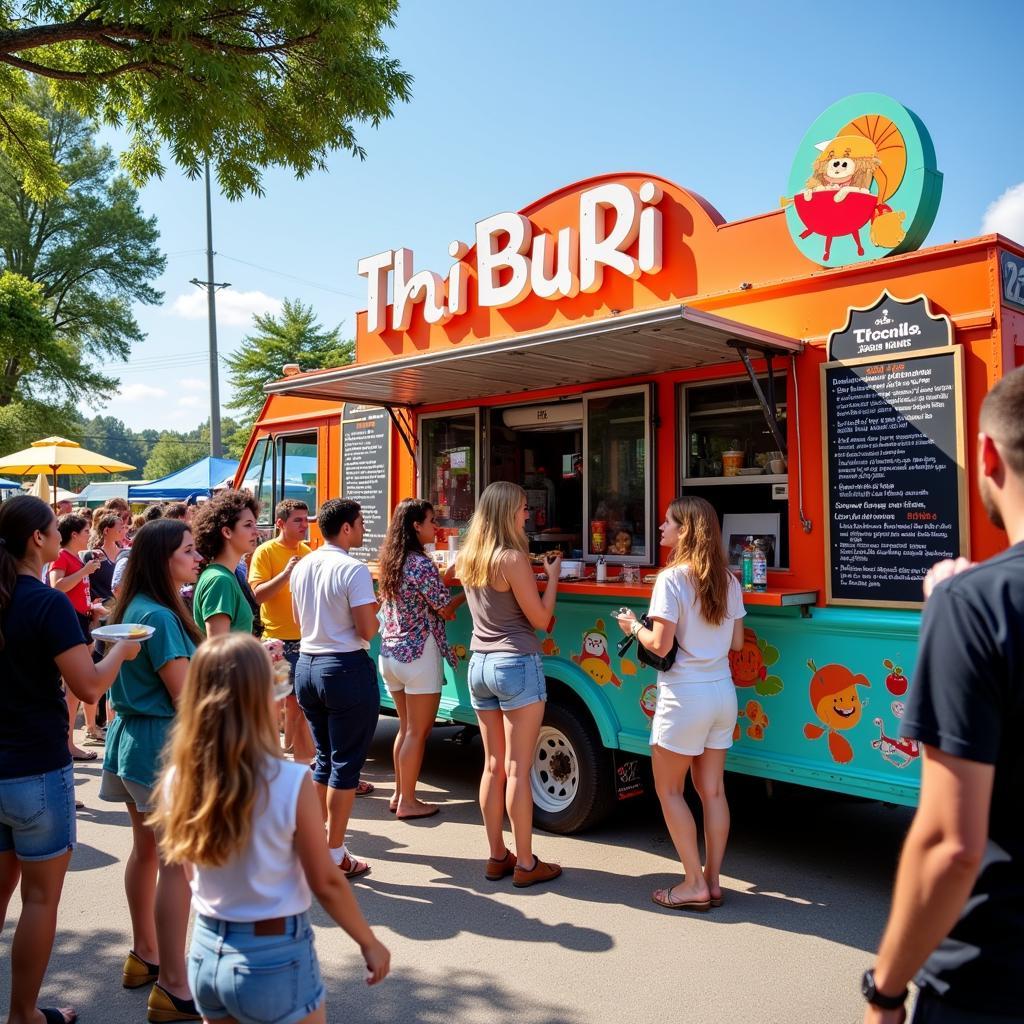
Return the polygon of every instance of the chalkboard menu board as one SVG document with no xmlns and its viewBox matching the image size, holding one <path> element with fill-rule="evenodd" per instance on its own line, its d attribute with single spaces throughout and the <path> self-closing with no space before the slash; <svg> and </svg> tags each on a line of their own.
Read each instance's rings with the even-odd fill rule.
<svg viewBox="0 0 1024 1024">
<path fill-rule="evenodd" d="M 357 501 L 361 505 L 365 529 L 363 546 L 349 550 L 351 555 L 363 561 L 376 560 L 388 526 L 390 507 L 391 451 L 391 431 L 387 409 L 374 406 L 346 403 L 342 406 L 341 429 L 341 496 Z"/>
<path fill-rule="evenodd" d="M 826 484 L 826 590 L 828 603 L 917 608 L 922 602 L 922 580 L 935 561 L 966 554 L 967 538 L 961 347 L 951 346 L 884 359 L 858 359 L 822 366 L 824 461 Z"/>
</svg>

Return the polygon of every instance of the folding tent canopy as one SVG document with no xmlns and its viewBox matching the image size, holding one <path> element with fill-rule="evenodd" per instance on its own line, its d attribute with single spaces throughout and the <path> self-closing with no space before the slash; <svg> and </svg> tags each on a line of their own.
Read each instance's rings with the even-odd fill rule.
<svg viewBox="0 0 1024 1024">
<path fill-rule="evenodd" d="M 208 456 L 177 472 L 145 484 L 131 486 L 128 490 L 128 501 L 133 502 L 184 500 L 191 496 L 209 496 L 216 486 L 233 477 L 238 467 L 237 460 L 214 458 Z"/>
<path fill-rule="evenodd" d="M 108 500 L 117 497 L 127 500 L 129 489 L 134 486 L 145 484 L 149 481 L 140 480 L 136 481 L 123 480 L 108 482 L 90 482 L 78 495 L 79 504 L 94 508 L 105 504 Z"/>
</svg>

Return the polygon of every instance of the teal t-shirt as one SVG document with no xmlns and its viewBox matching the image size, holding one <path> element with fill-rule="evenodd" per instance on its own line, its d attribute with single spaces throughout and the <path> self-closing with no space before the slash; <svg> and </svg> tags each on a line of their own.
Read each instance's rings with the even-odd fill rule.
<svg viewBox="0 0 1024 1024">
<path fill-rule="evenodd" d="M 204 631 L 207 620 L 215 615 L 222 614 L 227 615 L 230 621 L 230 630 L 252 634 L 254 616 L 251 608 L 234 573 L 219 564 L 211 564 L 203 571 L 195 588 L 193 600 L 193 609 L 195 620 Z"/>
<path fill-rule="evenodd" d="M 175 612 L 141 593 L 135 597 L 124 611 L 123 622 L 152 626 L 156 632 L 141 644 L 141 651 L 135 659 L 122 665 L 110 692 L 117 716 L 107 734 L 103 769 L 145 786 L 153 786 L 158 772 L 160 755 L 172 724 L 175 711 L 173 701 L 158 673 L 159 669 L 176 658 L 190 659 L 196 648 Z"/>
</svg>

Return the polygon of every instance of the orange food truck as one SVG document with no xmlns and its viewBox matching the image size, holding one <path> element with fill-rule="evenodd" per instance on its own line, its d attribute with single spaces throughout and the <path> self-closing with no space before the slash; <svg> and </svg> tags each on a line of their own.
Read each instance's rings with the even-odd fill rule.
<svg viewBox="0 0 1024 1024">
<path fill-rule="evenodd" d="M 727 223 L 706 200 L 657 175 L 617 172 L 563 187 L 516 213 L 502 212 L 476 222 L 471 241 L 453 240 L 448 271 L 416 270 L 410 249 L 385 250 L 358 262 L 367 284 L 367 310 L 358 316 L 355 364 L 310 373 L 296 370 L 272 383 L 235 481 L 260 497 L 266 527 L 281 496 L 304 496 L 313 511 L 327 497 L 342 495 L 361 501 L 368 527 L 363 556 L 372 562 L 394 505 L 407 495 L 430 499 L 442 530 L 435 559 L 448 561 L 485 485 L 498 479 L 519 482 L 528 494 L 530 551 L 562 550 L 565 556 L 555 620 L 543 642 L 549 699 L 531 776 L 539 825 L 563 833 L 584 828 L 644 786 L 656 673 L 617 651 L 613 612 L 624 604 L 644 611 L 659 562 L 657 525 L 674 496 L 706 497 L 720 514 L 725 547 L 738 572 L 755 546 L 767 564 L 767 585 L 746 591 L 745 646 L 731 658 L 741 708 L 727 767 L 734 771 L 899 803 L 916 802 L 920 750 L 898 736 L 904 701 L 913 680 L 924 572 L 941 557 L 988 558 L 1006 543 L 985 516 L 972 483 L 978 405 L 995 380 L 1018 363 L 1024 339 L 1024 248 L 995 235 L 921 249 L 942 192 L 934 149 L 921 120 L 885 95 L 859 94 L 834 104 L 813 124 L 796 152 L 786 194 L 772 213 Z M 474 724 L 465 675 L 471 625 L 464 606 L 448 632 L 463 660 L 445 675 L 440 717 Z"/>
</svg>

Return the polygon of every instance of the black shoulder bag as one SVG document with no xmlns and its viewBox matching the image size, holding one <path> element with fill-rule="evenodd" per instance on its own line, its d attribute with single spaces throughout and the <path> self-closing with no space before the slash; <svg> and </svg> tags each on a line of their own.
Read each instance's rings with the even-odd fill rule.
<svg viewBox="0 0 1024 1024">
<path fill-rule="evenodd" d="M 631 632 L 618 643 L 617 649 L 619 657 L 624 657 L 636 639 L 638 661 L 642 664 L 653 668 L 659 672 L 666 672 L 670 670 L 674 663 L 679 647 L 678 640 L 674 636 L 671 649 L 663 656 L 656 655 L 645 647 Z M 638 620 L 644 628 L 650 629 L 652 625 L 650 617 L 645 614 Z"/>
</svg>

